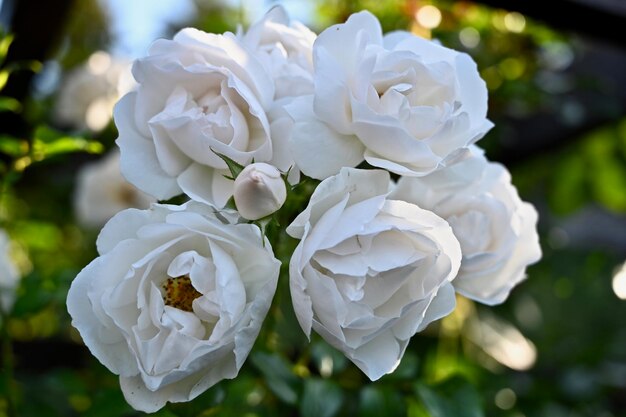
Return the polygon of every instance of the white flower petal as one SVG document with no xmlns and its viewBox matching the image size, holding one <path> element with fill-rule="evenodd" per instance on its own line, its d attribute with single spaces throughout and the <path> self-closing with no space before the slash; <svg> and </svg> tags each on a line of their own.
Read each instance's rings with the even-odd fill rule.
<svg viewBox="0 0 626 417">
<path fill-rule="evenodd" d="M 429 322 L 447 314 L 454 305 L 454 292 L 450 283 L 457 273 L 461 263 L 460 245 L 447 222 L 433 213 L 403 201 L 388 200 L 389 176 L 386 171 L 343 168 L 340 173 L 321 182 L 313 193 L 306 208 L 287 229 L 289 234 L 301 240 L 293 253 L 290 263 L 290 285 L 295 314 L 307 337 L 312 328 L 330 344 L 340 350 L 373 380 L 393 371 L 401 359 L 410 337 Z M 438 293 L 441 298 L 433 302 Z M 432 302 L 432 311 L 427 311 Z"/>
<path fill-rule="evenodd" d="M 128 245 L 119 245 L 120 250 L 97 259 L 85 267 L 72 283 L 68 292 L 67 303 L 68 312 L 73 319 L 71 324 L 80 331 L 83 340 L 95 357 L 115 374 L 131 375 L 137 372 L 137 365 L 136 360 L 128 349 L 127 343 L 122 335 L 117 333 L 112 329 L 104 325 L 99 317 L 94 313 L 94 299 L 89 295 L 94 293 L 93 282 L 100 281 L 100 285 L 110 284 L 111 280 L 116 272 L 120 274 L 124 264 L 119 261 L 119 257 L 133 256 Z M 107 338 L 106 343 L 101 342 L 106 334 Z M 116 262 L 109 266 L 108 261 Z M 123 254 L 119 251 L 128 251 Z M 111 265 L 116 270 L 111 270 Z"/>
<path fill-rule="evenodd" d="M 471 121 L 482 121 L 486 118 L 487 112 L 487 88 L 485 82 L 480 76 L 475 62 L 466 54 L 458 54 L 455 59 L 456 66 L 459 77 L 458 81 L 460 96 L 460 100 L 463 105 L 463 110 L 468 113 Z"/>
<path fill-rule="evenodd" d="M 490 273 L 460 279 L 454 283 L 458 293 L 487 305 L 495 305 L 500 304 L 506 300 L 511 290 L 518 284 L 526 278 L 525 271 L 527 266 L 535 263 L 541 258 L 542 254 L 536 227 L 538 215 L 533 206 L 524 202 L 518 210 L 522 226 L 515 247 L 502 268 Z"/>
<path fill-rule="evenodd" d="M 165 216 L 161 216 L 162 212 L 155 210 L 150 211 L 135 209 L 128 209 L 118 213 L 107 222 L 98 236 L 96 244 L 99 255 L 103 255 L 109 252 L 120 242 L 127 239 L 131 239 L 135 237 L 138 230 L 145 225 L 163 220 Z"/>
<path fill-rule="evenodd" d="M 211 34 L 192 28 L 185 28 L 177 34 L 172 41 L 192 47 L 194 52 L 202 54 L 212 65 L 228 67 L 236 76 L 251 86 L 255 94 L 259 97 L 265 107 L 269 104 L 274 94 L 273 84 L 271 79 L 263 67 L 249 50 L 233 36 Z"/>
<path fill-rule="evenodd" d="M 194 163 L 178 177 L 178 183 L 181 189 L 193 200 L 214 205 L 218 207 L 223 207 L 232 195 L 233 191 L 233 181 L 224 177 L 229 174 L 228 171 L 216 171 Z"/>
<path fill-rule="evenodd" d="M 292 304 L 299 324 L 306 336 L 310 339 L 310 334 L 312 326 L 313 314 L 312 304 L 310 296 L 306 293 L 307 283 L 303 276 L 303 272 L 301 259 L 302 255 L 302 245 L 298 245 L 292 254 L 289 269 L 290 291 Z"/>
<path fill-rule="evenodd" d="M 352 14 L 345 23 L 330 26 L 319 35 L 314 44 L 314 54 L 316 54 L 318 49 L 323 49 L 338 62 L 341 68 L 345 71 L 354 71 L 359 55 L 363 53 L 363 49 L 367 44 L 382 45 L 382 29 L 376 17 L 367 11 Z"/>
<path fill-rule="evenodd" d="M 180 189 L 173 178 L 167 175 L 159 165 L 155 149 L 150 140 L 142 135 L 134 125 L 133 114 L 134 110 L 136 93 L 129 93 L 121 99 L 115 107 L 114 118 L 120 134 L 116 142 L 120 148 L 121 154 L 120 164 L 122 173 L 127 180 L 142 190 L 161 200 L 170 198 L 179 193 Z"/>
<path fill-rule="evenodd" d="M 459 273 L 452 283 L 456 290 L 467 297 L 483 303 L 491 305 L 503 302 L 513 287 L 524 279 L 526 267 L 539 259 L 541 255 L 536 228 L 537 212 L 530 204 L 522 202 L 511 182 L 510 174 L 502 165 L 488 162 L 479 148 L 472 146 L 467 155 L 462 156 L 460 161 L 424 177 L 407 179 L 402 177 L 391 196 L 429 209 L 447 219 L 461 243 L 463 254 Z"/>
<path fill-rule="evenodd" d="M 446 284 L 441 287 L 429 305 L 421 322 L 418 327 L 417 331 L 421 331 L 426 328 L 429 324 L 450 314 L 456 306 L 456 298 L 454 285 Z"/>
<path fill-rule="evenodd" d="M 379 335 L 378 337 L 356 349 L 351 358 L 358 367 L 367 375 L 370 380 L 375 381 L 379 379 L 386 374 L 393 372 L 399 364 L 408 343 L 407 341 L 400 341 L 393 335 L 391 330 Z"/>
<path fill-rule="evenodd" d="M 352 15 L 344 24 L 332 26 L 319 35 L 314 45 L 315 83 L 313 98 L 315 116 L 331 130 L 324 135 L 355 135 L 364 147 L 363 157 L 372 165 L 389 170 L 399 175 L 423 176 L 452 163 L 464 153 L 463 149 L 480 139 L 493 125 L 486 119 L 487 91 L 485 83 L 480 79 L 476 66 L 469 56 L 405 32 L 395 32 L 382 37 L 379 23 L 370 13 L 363 12 Z M 322 173 L 314 173 L 315 178 L 324 179 Z"/>
<path fill-rule="evenodd" d="M 317 179 L 324 179 L 339 172 L 342 167 L 358 165 L 363 159 L 364 146 L 353 136 L 340 135 L 325 124 L 314 117 L 310 106 L 311 102 L 310 97 L 296 100 L 285 108 L 295 121 L 290 142 L 290 148 L 294 159 L 297 165 L 303 173 Z"/>
</svg>

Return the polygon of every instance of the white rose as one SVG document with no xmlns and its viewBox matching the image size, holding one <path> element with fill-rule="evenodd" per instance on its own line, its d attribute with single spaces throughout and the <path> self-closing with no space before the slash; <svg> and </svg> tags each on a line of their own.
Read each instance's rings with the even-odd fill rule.
<svg viewBox="0 0 626 417">
<path fill-rule="evenodd" d="M 252 25 L 245 34 L 240 32 L 239 36 L 243 43 L 258 52 L 259 57 L 273 77 L 275 82 L 275 100 L 313 93 L 313 68 L 312 49 L 316 36 L 311 30 L 301 23 L 296 21 L 291 21 L 285 9 L 281 6 L 275 6 L 259 21 Z"/>
<path fill-rule="evenodd" d="M 312 31 L 298 21 L 291 21 L 283 6 L 275 6 L 259 21 L 253 24 L 246 33 L 239 33 L 239 37 L 249 48 L 253 50 L 272 76 L 275 84 L 275 100 L 268 115 L 272 140 L 274 147 L 274 155 L 273 164 L 279 167 L 283 171 L 289 171 L 289 183 L 294 184 L 299 182 L 300 174 L 291 154 L 288 141 L 291 136 L 293 120 L 283 108 L 295 97 L 313 94 L 313 68 L 312 49 L 316 36 Z"/>
<path fill-rule="evenodd" d="M 541 254 L 536 227 L 538 214 L 532 205 L 521 201 L 515 188 L 512 184 L 509 172 L 500 164 L 488 162 L 480 149 L 472 146 L 471 153 L 465 160 L 425 177 L 417 178 L 401 178 L 391 197 L 416 204 L 425 209 L 431 210 L 448 221 L 461 245 L 463 257 L 459 274 L 453 283 L 456 290 L 468 298 L 491 305 L 503 302 L 514 286 L 524 279 L 526 266 L 540 260 Z"/>
<path fill-rule="evenodd" d="M 273 102 L 274 92 L 273 79 L 253 52 L 230 32 L 220 36 L 188 28 L 182 30 L 171 40 L 158 40 L 151 46 L 148 56 L 134 62 L 133 73 L 139 84 L 138 90 L 125 96 L 116 106 L 114 118 L 121 135 L 117 142 L 121 149 L 121 169 L 125 177 L 140 189 L 160 199 L 167 199 L 183 192 L 195 200 L 223 206 L 232 195 L 233 182 L 223 177 L 228 173 L 226 164 L 216 153 L 224 155 L 244 166 L 251 162 L 272 162 L 274 153 L 266 111 Z M 273 161 L 275 166 L 286 171 L 289 167 Z"/>
<path fill-rule="evenodd" d="M 15 301 L 15 294 L 19 279 L 19 273 L 17 267 L 11 258 L 10 249 L 10 241 L 5 231 L 0 228 L 0 309 L 5 312 L 10 311 Z"/>
<path fill-rule="evenodd" d="M 295 313 L 304 332 L 309 335 L 312 328 L 330 344 L 340 350 L 373 381 L 393 371 L 401 359 L 411 337 L 431 322 L 450 313 L 455 307 L 454 289 L 450 283 L 458 271 L 461 255 L 459 244 L 447 223 L 439 217 L 412 204 L 387 199 L 390 180 L 387 171 L 344 168 L 339 174 L 322 182 L 314 192 L 307 207 L 286 230 L 289 235 L 301 240 L 290 260 L 290 286 Z"/>
<path fill-rule="evenodd" d="M 87 62 L 79 66 L 68 73 L 60 89 L 54 108 L 54 115 L 58 122 L 69 125 L 78 129 L 88 129 L 96 132 L 105 128 L 111 120 L 114 105 L 120 98 L 134 87 L 130 70 L 130 63 L 122 59 L 111 57 L 107 52 L 97 51 L 88 58 Z"/>
<path fill-rule="evenodd" d="M 345 23 L 332 26 L 320 34 L 314 44 L 315 94 L 297 99 L 286 109 L 296 121 L 292 139 L 292 150 L 296 162 L 304 173 L 315 178 L 322 179 L 334 174 L 343 166 L 356 166 L 364 159 L 370 164 L 401 175 L 414 176 L 425 175 L 452 161 L 462 153 L 462 149 L 481 138 L 493 125 L 486 119 L 487 105 L 487 88 L 479 75 L 475 64 L 469 56 L 444 47 L 406 32 L 393 32 L 383 37 L 380 25 L 376 18 L 367 11 L 353 14 Z"/>
<path fill-rule="evenodd" d="M 286 200 L 287 192 L 285 183 L 279 170 L 272 166 L 264 163 L 254 163 L 245 167 L 235 180 L 234 187 L 234 199 L 237 209 L 243 218 L 250 220 L 256 220 L 270 215 L 280 209 Z"/>
<path fill-rule="evenodd" d="M 77 173 L 77 186 L 74 201 L 75 211 L 79 222 L 88 227 L 100 227 L 115 214 L 127 208 L 147 208 L 157 200 L 140 191 L 125 180 L 120 171 L 120 158 L 118 150 L 114 150 L 102 159 L 96 162 L 88 164 Z"/>
<path fill-rule="evenodd" d="M 106 224 L 98 238 L 97 245 L 100 256 L 82 270 L 73 282 L 68 294 L 67 305 L 72 321 L 92 353 L 109 369 L 120 376 L 121 387 L 127 401 L 138 410 L 153 412 L 164 406 L 166 402 L 181 402 L 191 400 L 222 379 L 235 377 L 251 349 L 275 292 L 280 264 L 274 257 L 269 242 L 263 243 L 258 229 L 255 225 L 223 223 L 208 206 L 192 202 L 182 206 L 153 205 L 150 210 L 128 209 L 116 215 Z"/>
</svg>

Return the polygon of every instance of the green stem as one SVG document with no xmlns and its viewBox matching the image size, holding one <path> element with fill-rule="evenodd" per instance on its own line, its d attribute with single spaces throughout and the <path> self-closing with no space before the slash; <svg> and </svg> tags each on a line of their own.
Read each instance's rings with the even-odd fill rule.
<svg viewBox="0 0 626 417">
<path fill-rule="evenodd" d="M 17 416 L 16 403 L 16 393 L 14 379 L 14 358 L 12 342 L 8 329 L 8 314 L 1 310 L 0 319 L 1 321 L 0 326 L 2 350 L 2 373 L 4 377 L 6 389 L 5 394 L 7 405 L 7 416 L 12 417 Z"/>
<path fill-rule="evenodd" d="M 5 219 L 3 211 L 4 209 L 4 201 L 10 190 L 12 182 L 14 182 L 14 178 L 16 171 L 13 166 L 13 160 L 11 165 L 4 174 L 1 179 L 0 184 L 0 227 L 4 227 Z"/>
</svg>

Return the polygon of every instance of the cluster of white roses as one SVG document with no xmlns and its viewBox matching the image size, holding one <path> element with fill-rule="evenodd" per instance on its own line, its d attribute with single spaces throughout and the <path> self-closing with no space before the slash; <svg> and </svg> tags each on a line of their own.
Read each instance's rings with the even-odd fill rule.
<svg viewBox="0 0 626 417">
<path fill-rule="evenodd" d="M 250 351 L 275 293 L 280 266 L 268 241 L 250 221 L 272 214 L 288 198 L 283 177 L 295 185 L 303 174 L 320 181 L 307 205 L 285 231 L 300 242 L 290 258 L 289 277 L 293 306 L 302 329 L 309 336 L 312 329 L 351 359 L 372 381 L 395 370 L 412 336 L 455 308 L 455 292 L 487 304 L 500 303 L 524 276 L 526 266 L 540 258 L 534 208 L 520 200 L 504 166 L 488 162 L 474 143 L 488 131 L 486 87 L 470 57 L 402 31 L 383 36 L 379 21 L 368 12 L 358 13 L 316 36 L 277 7 L 245 32 L 218 35 L 185 28 L 172 39 L 155 41 L 147 57 L 135 61 L 133 72 L 139 87 L 121 99 L 115 110 L 122 173 L 132 184 L 161 200 L 185 193 L 192 201 L 180 206 L 154 204 L 150 210 L 123 210 L 107 223 L 96 242 L 100 255 L 77 276 L 68 295 L 68 309 L 89 350 L 119 378 L 127 401 L 138 410 L 155 411 L 168 402 L 189 401 L 223 378 L 234 378 Z M 233 164 L 245 168 L 234 178 L 229 166 Z M 233 196 L 238 212 L 223 208 Z M 364 160 L 375 169 L 356 169 Z"/>
</svg>

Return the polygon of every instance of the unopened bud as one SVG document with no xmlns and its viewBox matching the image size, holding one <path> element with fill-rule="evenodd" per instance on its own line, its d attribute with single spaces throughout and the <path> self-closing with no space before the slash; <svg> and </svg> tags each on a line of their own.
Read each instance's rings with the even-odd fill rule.
<svg viewBox="0 0 626 417">
<path fill-rule="evenodd" d="M 254 163 L 245 167 L 235 180 L 234 187 L 234 201 L 241 216 L 249 220 L 257 220 L 273 213 L 279 209 L 285 202 L 287 193 L 285 184 L 280 172 L 274 166 L 264 163 Z"/>
</svg>

